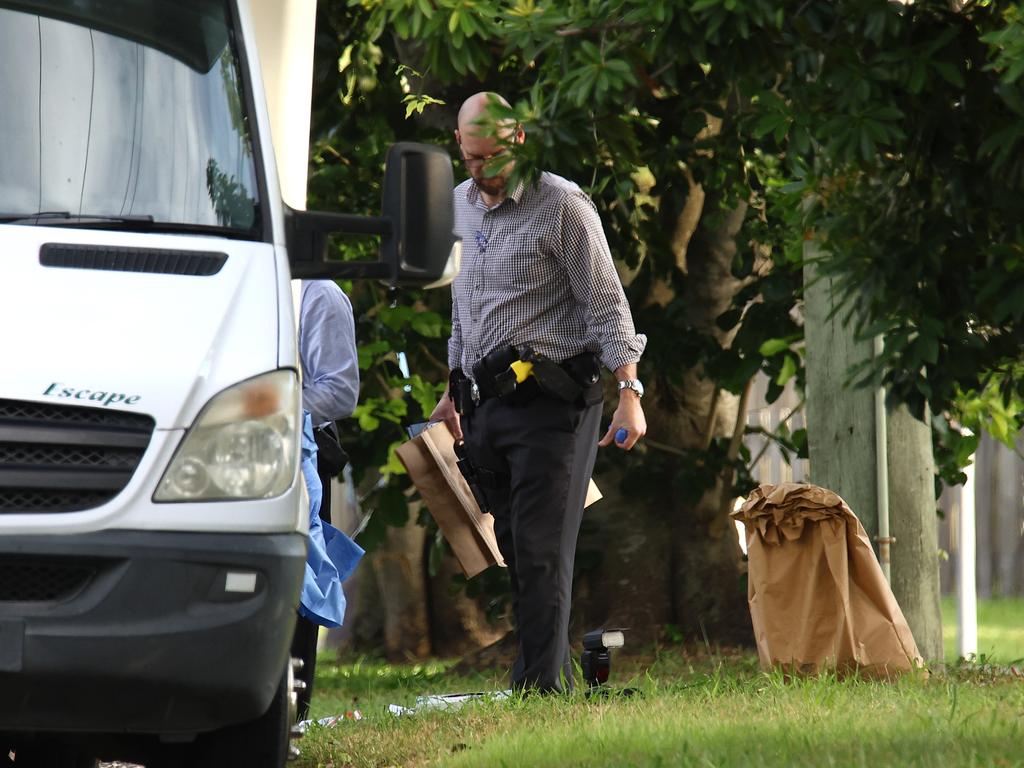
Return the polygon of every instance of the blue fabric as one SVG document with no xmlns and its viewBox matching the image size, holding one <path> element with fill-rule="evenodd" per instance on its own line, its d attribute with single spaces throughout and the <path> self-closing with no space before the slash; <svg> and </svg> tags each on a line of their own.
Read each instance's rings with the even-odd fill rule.
<svg viewBox="0 0 1024 768">
<path fill-rule="evenodd" d="M 342 626 L 346 605 L 342 582 L 352 573 L 365 551 L 342 532 L 321 520 L 319 514 L 322 498 L 322 486 L 316 470 L 316 444 L 314 439 L 310 414 L 304 411 L 301 457 L 301 465 L 310 500 L 309 536 L 305 574 L 300 598 L 299 613 L 316 624 L 333 628 Z"/>
</svg>

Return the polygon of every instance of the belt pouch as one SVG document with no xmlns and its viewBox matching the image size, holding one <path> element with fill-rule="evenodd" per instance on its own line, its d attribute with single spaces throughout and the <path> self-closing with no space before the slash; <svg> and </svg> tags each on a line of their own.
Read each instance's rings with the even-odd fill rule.
<svg viewBox="0 0 1024 768">
<path fill-rule="evenodd" d="M 470 414 L 475 406 L 472 397 L 472 382 L 466 378 L 460 369 L 456 369 L 451 372 L 449 380 L 449 396 L 452 400 L 456 411 L 461 415 L 466 415 Z"/>
</svg>

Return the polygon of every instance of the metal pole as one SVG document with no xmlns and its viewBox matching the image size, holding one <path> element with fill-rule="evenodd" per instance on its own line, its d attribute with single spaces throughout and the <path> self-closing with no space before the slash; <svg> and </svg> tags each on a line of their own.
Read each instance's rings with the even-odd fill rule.
<svg viewBox="0 0 1024 768">
<path fill-rule="evenodd" d="M 957 593 L 958 657 L 969 658 L 977 655 L 977 603 L 976 580 L 975 478 L 974 455 L 971 462 L 964 470 L 967 478 L 961 489 L 958 520 L 957 575 L 956 583 Z"/>
<path fill-rule="evenodd" d="M 884 386 L 879 385 L 874 394 L 876 487 L 879 559 L 880 565 L 887 582 L 891 583 L 890 546 L 894 541 L 890 535 L 889 526 L 889 485 L 887 459 L 887 422 Z M 876 359 L 882 356 L 884 349 L 884 343 L 881 335 L 876 335 L 873 341 L 873 351 Z"/>
</svg>

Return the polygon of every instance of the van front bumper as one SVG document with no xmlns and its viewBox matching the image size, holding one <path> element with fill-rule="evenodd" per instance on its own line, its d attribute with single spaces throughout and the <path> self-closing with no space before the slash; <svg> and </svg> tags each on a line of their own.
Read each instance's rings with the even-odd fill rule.
<svg viewBox="0 0 1024 768">
<path fill-rule="evenodd" d="M 306 537 L 300 533 L 252 534 L 107 531 L 76 535 L 0 537 L 0 732 L 44 731 L 179 734 L 202 732 L 254 718 L 265 712 L 281 680 L 289 653 L 306 558 Z"/>
</svg>

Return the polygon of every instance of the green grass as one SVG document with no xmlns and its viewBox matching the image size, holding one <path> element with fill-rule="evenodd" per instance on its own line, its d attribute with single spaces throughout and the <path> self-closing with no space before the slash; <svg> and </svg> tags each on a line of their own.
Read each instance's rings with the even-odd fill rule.
<svg viewBox="0 0 1024 768">
<path fill-rule="evenodd" d="M 892 683 L 830 677 L 787 680 L 781 674 L 760 672 L 754 654 L 724 654 L 673 646 L 642 657 L 615 658 L 612 681 L 640 689 L 638 697 L 595 700 L 578 693 L 565 697 L 533 697 L 471 704 L 456 712 L 427 711 L 399 718 L 386 712 L 388 703 L 411 707 L 419 694 L 495 690 L 505 687 L 504 671 L 464 676 L 452 675 L 446 662 L 396 666 L 373 660 L 339 660 L 326 653 L 321 657 L 313 711 L 315 718 L 359 709 L 364 720 L 346 720 L 331 728 L 313 728 L 301 742 L 302 754 L 295 768 L 358 766 L 452 766 L 456 768 L 546 766 L 888 766 L 1020 766 L 1024 752 L 1024 682 L 1018 671 L 991 663 L 1016 658 L 1024 644 L 1024 601 L 1002 601 L 981 606 L 979 629 L 985 660 L 934 668 L 931 675 L 913 674 Z"/>
<path fill-rule="evenodd" d="M 988 660 L 1001 663 L 1019 663 L 1024 657 L 1024 598 L 1001 598 L 978 602 L 978 655 Z M 944 651 L 947 660 L 952 661 L 957 658 L 957 622 L 955 597 L 942 598 L 943 633 Z"/>
</svg>

